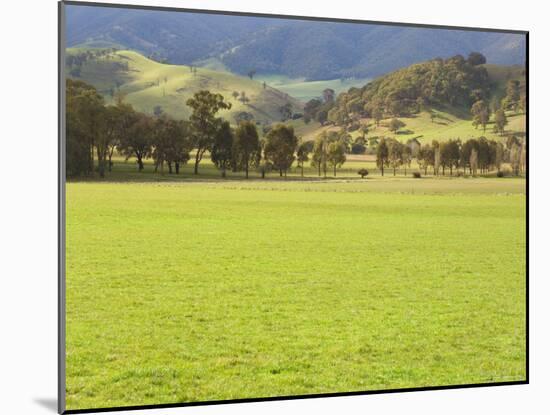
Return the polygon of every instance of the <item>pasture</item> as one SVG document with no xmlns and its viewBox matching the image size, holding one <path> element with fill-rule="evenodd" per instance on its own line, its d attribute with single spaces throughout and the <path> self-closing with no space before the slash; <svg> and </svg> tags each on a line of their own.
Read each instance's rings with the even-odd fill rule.
<svg viewBox="0 0 550 415">
<path fill-rule="evenodd" d="M 494 140 L 498 142 L 505 142 L 507 137 L 513 135 L 523 137 L 526 133 L 526 114 L 515 114 L 511 112 L 507 112 L 508 122 L 505 137 L 493 132 L 494 123 L 492 120 L 488 123 L 485 133 L 481 127 L 476 128 L 472 125 L 472 121 L 464 115 L 456 114 L 442 110 L 434 110 L 436 117 L 432 120 L 428 112 L 423 112 L 407 117 L 398 117 L 406 126 L 396 132 L 390 131 L 388 127 L 391 118 L 382 120 L 377 127 L 372 119 L 362 119 L 360 124 L 368 126 L 368 133 L 367 138 L 372 136 L 389 137 L 405 142 L 410 139 L 415 138 L 420 142 L 430 144 L 433 140 L 442 141 L 459 138 L 463 141 L 483 136 L 490 140 Z M 317 121 L 306 124 L 301 120 L 293 120 L 291 125 L 295 128 L 297 134 L 308 139 L 313 139 L 323 131 L 340 131 L 339 127 L 329 125 L 321 126 Z M 362 134 L 358 129 L 350 134 L 354 138 Z"/>
<path fill-rule="evenodd" d="M 303 78 L 294 79 L 281 74 L 273 74 L 269 75 L 259 75 L 254 78 L 261 82 L 264 81 L 270 86 L 286 93 L 304 102 L 308 101 L 315 98 L 322 98 L 322 91 L 328 88 L 332 89 L 338 94 L 346 91 L 353 87 L 361 87 L 368 83 L 371 79 L 367 78 L 357 78 L 337 79 L 313 81 L 309 81 Z"/>
<path fill-rule="evenodd" d="M 331 180 L 220 180 L 201 165 L 203 180 L 191 182 L 188 169 L 178 178 L 158 175 L 159 181 L 133 179 L 135 164 L 118 162 L 109 181 L 67 183 L 67 409 L 256 397 L 525 380 L 526 212 L 525 180 L 516 178 L 375 178 L 358 179 L 356 174 Z"/>
</svg>

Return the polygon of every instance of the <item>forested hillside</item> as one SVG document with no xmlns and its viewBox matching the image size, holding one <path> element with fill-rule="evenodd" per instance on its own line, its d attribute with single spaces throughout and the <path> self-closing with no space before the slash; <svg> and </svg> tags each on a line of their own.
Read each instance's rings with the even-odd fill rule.
<svg viewBox="0 0 550 415">
<path fill-rule="evenodd" d="M 448 59 L 434 59 L 427 62 L 416 64 L 380 77 L 360 88 L 352 88 L 333 99 L 312 100 L 306 104 L 305 111 L 306 119 L 316 119 L 323 124 L 327 122 L 337 125 L 348 125 L 361 118 L 373 118 L 378 124 L 383 118 L 394 117 L 407 117 L 424 111 L 443 110 L 452 114 L 469 118 L 473 104 L 486 107 L 488 111 L 496 111 L 500 105 L 499 101 L 506 92 L 506 82 L 513 80 L 518 90 L 516 100 L 518 106 L 524 106 L 524 75 L 521 68 L 515 67 L 506 69 L 496 66 L 486 67 L 484 55 L 472 52 L 467 58 L 457 55 Z"/>
<path fill-rule="evenodd" d="M 95 7 L 68 7 L 67 43 L 69 47 L 82 46 L 114 47 L 135 50 L 156 60 L 188 65 L 216 61 L 234 72 L 245 76 L 250 70 L 262 74 L 279 74 L 294 78 L 321 80 L 352 77 L 361 78 L 372 78 L 409 65 L 438 57 L 447 58 L 454 55 L 478 51 L 486 56 L 490 64 L 525 64 L 525 37 L 520 34 L 432 29 L 373 24 L 354 24 L 314 21 L 287 20 L 271 18 L 214 15 L 190 13 L 170 13 L 159 11 L 118 9 Z"/>
</svg>

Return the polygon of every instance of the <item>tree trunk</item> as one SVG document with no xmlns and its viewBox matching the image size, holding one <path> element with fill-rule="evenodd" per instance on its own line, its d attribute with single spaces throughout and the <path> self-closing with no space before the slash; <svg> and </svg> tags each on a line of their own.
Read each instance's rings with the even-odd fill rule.
<svg viewBox="0 0 550 415">
<path fill-rule="evenodd" d="M 279 169 L 280 177 L 284 176 L 283 175 L 283 170 L 281 169 Z"/>
<path fill-rule="evenodd" d="M 180 172 L 180 164 L 179 162 L 175 162 L 175 170 L 176 174 L 179 174 Z"/>
<path fill-rule="evenodd" d="M 112 163 L 112 157 L 114 149 L 114 146 L 113 148 L 110 152 L 109 150 L 108 163 L 108 171 L 111 172 L 112 170 L 113 161 Z"/>
<path fill-rule="evenodd" d="M 248 163 L 247 161 L 245 168 L 245 174 L 247 180 L 249 177 L 249 168 Z"/>
<path fill-rule="evenodd" d="M 169 174 L 173 174 L 172 166 L 172 162 L 167 162 L 167 163 L 169 170 Z"/>
<path fill-rule="evenodd" d="M 142 171 L 144 169 L 144 165 L 142 160 L 142 156 L 139 154 L 137 154 L 136 157 L 137 157 L 138 169 L 140 171 Z"/>
<path fill-rule="evenodd" d="M 384 170 L 383 166 L 380 168 L 381 172 L 381 176 L 384 176 Z"/>
<path fill-rule="evenodd" d="M 301 177 L 305 176 L 304 175 L 304 170 L 303 165 L 302 163 L 301 170 Z"/>
<path fill-rule="evenodd" d="M 334 166 L 334 175 L 336 178 L 336 163 Z"/>
<path fill-rule="evenodd" d="M 200 160 L 200 149 L 197 149 L 197 152 L 195 157 L 194 172 L 195 175 L 198 175 L 198 167 Z"/>
</svg>

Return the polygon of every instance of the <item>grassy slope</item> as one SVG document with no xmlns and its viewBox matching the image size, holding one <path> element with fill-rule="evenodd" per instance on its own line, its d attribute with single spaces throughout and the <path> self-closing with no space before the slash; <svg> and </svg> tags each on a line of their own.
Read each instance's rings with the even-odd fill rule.
<svg viewBox="0 0 550 415">
<path fill-rule="evenodd" d="M 347 91 L 350 87 L 360 87 L 367 83 L 370 79 L 355 79 L 355 78 L 343 80 L 337 79 L 318 81 L 306 81 L 303 79 L 294 79 L 281 75 L 259 75 L 255 78 L 260 81 L 264 81 L 269 85 L 290 95 L 305 102 L 311 99 L 322 97 L 322 91 L 327 88 L 333 89 L 336 94 Z"/>
<path fill-rule="evenodd" d="M 187 66 L 163 64 L 151 60 L 136 52 L 130 51 L 119 51 L 107 58 L 95 59 L 83 65 L 80 78 L 94 85 L 110 101 L 109 89 L 114 88 L 117 81 L 122 83 L 120 90 L 127 95 L 125 100 L 141 111 L 151 113 L 156 105 L 160 105 L 169 114 L 178 118 L 188 118 L 190 111 L 185 102 L 194 93 L 202 89 L 221 94 L 233 105 L 232 109 L 222 114 L 232 121 L 232 115 L 241 111 L 251 112 L 257 121 L 274 121 L 280 119 L 279 107 L 290 101 L 296 111 L 301 111 L 301 103 L 272 88 L 263 89 L 262 83 L 229 73 L 202 68 L 194 75 Z M 233 91 L 244 92 L 251 99 L 247 105 L 232 98 Z M 120 71 L 115 65 L 120 62 L 128 62 L 129 72 Z M 74 53 L 80 49 L 69 49 L 68 53 Z"/>
<path fill-rule="evenodd" d="M 402 180 L 384 179 L 380 190 L 362 192 L 377 181 L 369 179 L 342 186 L 324 182 L 176 183 L 69 183 L 67 187 L 67 404 L 69 409 L 250 397 L 515 380 L 525 379 L 525 194 L 497 194 L 490 186 L 484 194 L 470 193 L 466 187 L 448 196 L 439 191 L 464 182 L 459 179 L 446 181 L 425 179 L 416 183 L 432 194 L 403 194 Z M 524 180 L 510 179 L 509 183 L 524 187 Z"/>
</svg>

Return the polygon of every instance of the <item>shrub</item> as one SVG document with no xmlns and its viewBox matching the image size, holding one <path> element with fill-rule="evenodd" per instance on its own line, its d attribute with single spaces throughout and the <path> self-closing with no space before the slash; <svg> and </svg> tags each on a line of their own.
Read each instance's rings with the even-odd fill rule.
<svg viewBox="0 0 550 415">
<path fill-rule="evenodd" d="M 360 178 L 364 178 L 369 174 L 368 170 L 363 168 L 364 169 L 360 169 L 357 173 L 362 177 Z"/>
<path fill-rule="evenodd" d="M 352 145 L 351 150 L 352 154 L 364 154 L 366 149 L 366 148 L 363 144 L 357 143 L 356 143 Z"/>
<path fill-rule="evenodd" d="M 421 173 L 419 172 L 413 172 L 413 175 L 412 173 L 413 178 L 421 178 Z"/>
<path fill-rule="evenodd" d="M 347 132 L 352 132 L 357 131 L 360 127 L 361 126 L 360 123 L 356 122 L 355 122 L 351 124 L 347 127 Z"/>
<path fill-rule="evenodd" d="M 496 175 L 496 176 L 500 178 L 505 177 L 505 172 L 503 171 L 498 171 Z"/>
</svg>

